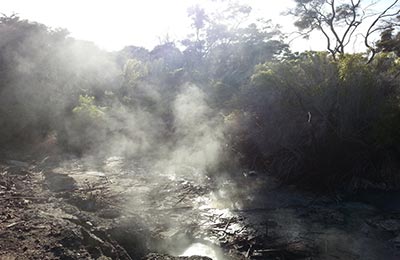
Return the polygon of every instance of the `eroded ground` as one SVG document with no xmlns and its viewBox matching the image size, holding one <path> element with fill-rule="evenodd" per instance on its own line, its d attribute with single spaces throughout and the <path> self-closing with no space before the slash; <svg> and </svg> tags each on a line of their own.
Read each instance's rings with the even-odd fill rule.
<svg viewBox="0 0 400 260">
<path fill-rule="evenodd" d="M 174 259 L 178 256 L 193 256 L 189 259 L 208 259 L 191 255 L 201 255 L 217 259 L 400 259 L 400 252 L 397 247 L 400 242 L 400 212 L 396 207 L 382 209 L 375 203 L 357 200 L 319 197 L 294 191 L 289 188 L 280 187 L 271 179 L 253 172 L 238 172 L 213 176 L 186 165 L 174 165 L 157 169 L 140 161 L 121 157 L 81 158 L 57 154 L 35 158 L 14 154 L 6 153 L 0 164 L 0 193 L 1 197 L 0 234 L 0 259 Z"/>
</svg>

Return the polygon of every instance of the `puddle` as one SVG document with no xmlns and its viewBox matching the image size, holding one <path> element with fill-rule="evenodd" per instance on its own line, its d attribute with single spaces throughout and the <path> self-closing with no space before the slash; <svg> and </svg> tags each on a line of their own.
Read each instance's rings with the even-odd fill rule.
<svg viewBox="0 0 400 260">
<path fill-rule="evenodd" d="M 210 258 L 214 260 L 221 260 L 225 259 L 222 256 L 222 252 L 219 248 L 208 245 L 203 243 L 198 242 L 190 245 L 180 256 L 184 256 L 188 257 L 193 256 L 205 256 Z"/>
</svg>

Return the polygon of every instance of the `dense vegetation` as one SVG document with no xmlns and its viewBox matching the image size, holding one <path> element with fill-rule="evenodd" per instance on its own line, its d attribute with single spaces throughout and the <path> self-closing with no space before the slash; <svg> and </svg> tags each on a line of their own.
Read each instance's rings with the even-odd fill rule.
<svg viewBox="0 0 400 260">
<path fill-rule="evenodd" d="M 81 154 L 96 151 L 117 152 L 132 156 L 162 156 L 177 144 L 193 145 L 191 156 L 196 155 L 196 142 L 209 145 L 209 149 L 214 149 L 207 133 L 213 132 L 212 140 L 222 140 L 224 152 L 216 168 L 233 159 L 240 166 L 273 174 L 285 182 L 296 183 L 308 188 L 344 187 L 348 188 L 398 188 L 400 184 L 400 165 L 399 34 L 395 35 L 396 27 L 385 27 L 380 39 L 368 53 L 349 54 L 344 51 L 344 41 L 339 41 L 334 49 L 330 44 L 326 52 L 292 53 L 276 28 L 268 22 L 236 25 L 235 21 L 245 18 L 252 9 L 234 4 L 228 8 L 224 17 L 207 14 L 198 6 L 189 11 L 195 33 L 180 42 L 167 41 L 150 51 L 141 47 L 129 46 L 118 52 L 109 53 L 99 49 L 94 44 L 69 38 L 67 31 L 50 29 L 44 25 L 20 19 L 16 16 L 0 17 L 0 143 L 16 146 L 41 142 L 50 136 L 56 137 L 58 144 L 66 150 Z M 314 21 L 304 19 L 308 13 L 301 13 L 299 26 L 305 28 L 312 27 Z M 296 1 L 300 6 L 314 1 Z"/>
</svg>

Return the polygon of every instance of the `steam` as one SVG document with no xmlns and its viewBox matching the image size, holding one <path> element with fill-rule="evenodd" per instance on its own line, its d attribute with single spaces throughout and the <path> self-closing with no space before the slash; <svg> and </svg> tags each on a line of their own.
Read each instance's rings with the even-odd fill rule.
<svg viewBox="0 0 400 260">
<path fill-rule="evenodd" d="M 220 112 L 210 106 L 207 94 L 203 91 L 203 87 L 187 82 L 182 84 L 183 78 L 176 81 L 176 85 L 156 79 L 144 81 L 137 80 L 136 84 L 124 85 L 122 66 L 112 54 L 101 51 L 90 43 L 78 41 L 65 37 L 62 32 L 54 32 L 40 27 L 39 31 L 25 36 L 23 31 L 15 33 L 23 35 L 23 39 L 18 46 L 12 44 L 13 36 L 8 41 L 0 37 L 0 47 L 7 47 L 0 54 L 0 68 L 5 67 L 0 73 L 0 77 L 6 82 L 1 86 L 0 124 L 4 127 L 0 132 L 7 141 L 9 133 L 24 133 L 37 131 L 41 135 L 53 131 L 59 145 L 73 148 L 83 146 L 83 142 L 89 143 L 91 148 L 82 152 L 80 161 L 91 170 L 97 170 L 109 162 L 114 162 L 110 158 L 122 157 L 124 163 L 132 161 L 145 168 L 148 174 L 155 177 L 158 182 L 152 185 L 164 184 L 165 178 L 190 178 L 194 185 L 201 185 L 203 180 L 211 173 L 216 170 L 225 156 L 224 149 L 226 142 L 224 138 L 225 126 Z M 127 207 L 149 201 L 146 192 L 137 195 L 133 192 L 132 198 L 127 198 Z M 182 223 L 169 223 L 172 228 Z M 132 168 L 130 173 L 135 174 L 137 169 Z M 76 112 L 79 105 L 84 110 Z M 84 104 L 79 100 L 87 98 Z M 100 169 L 107 172 L 107 166 Z M 4 34 L 0 25 L 0 35 Z M 115 169 L 110 166 L 110 172 Z"/>
<path fill-rule="evenodd" d="M 167 158 L 167 163 L 169 167 L 183 165 L 187 165 L 193 167 L 199 171 L 205 171 L 214 167 L 218 164 L 222 152 L 223 140 L 223 129 L 222 122 L 216 117 L 216 113 L 207 105 L 205 94 L 199 88 L 194 85 L 187 84 L 182 87 L 181 92 L 177 96 L 174 102 L 173 108 L 174 118 L 174 123 L 176 130 L 176 144 Z"/>
<path fill-rule="evenodd" d="M 98 147 L 96 153 L 102 157 L 113 156 L 122 156 L 139 160 L 150 166 L 149 171 L 154 171 L 173 176 L 180 173 L 184 169 L 190 169 L 191 173 L 202 175 L 218 167 L 224 151 L 224 124 L 217 112 L 209 107 L 205 93 L 196 85 L 187 83 L 180 86 L 169 107 L 171 115 L 167 120 L 158 112 L 162 110 L 163 105 L 161 104 L 151 112 L 147 111 L 142 107 L 130 108 L 120 103 L 114 104 L 108 114 L 107 123 L 112 136 L 102 142 Z M 162 96 L 156 88 L 148 92 Z"/>
<path fill-rule="evenodd" d="M 199 172 L 205 172 L 218 166 L 223 153 L 224 137 L 224 124 L 219 113 L 209 106 L 207 94 L 202 91 L 202 87 L 176 79 L 176 85 L 158 80 L 160 67 L 164 66 L 163 60 L 151 61 L 159 66 L 152 72 L 154 79 L 140 81 L 140 76 L 133 75 L 138 79 L 133 85 L 124 81 L 124 70 L 118 55 L 100 50 L 92 43 L 68 38 L 66 31 L 50 29 L 43 25 L 27 21 L 11 18 L 10 23 L 0 23 L 0 46 L 2 50 L 0 54 L 0 76 L 2 80 L 0 91 L 0 106 L 1 141 L 8 141 L 14 134 L 16 139 L 34 132 L 39 136 L 47 134 L 51 131 L 56 132 L 59 144 L 73 148 L 83 146 L 82 142 L 89 142 L 91 149 L 85 152 L 85 156 L 92 157 L 123 156 L 129 158 L 148 160 L 154 169 L 174 172 L 177 167 L 190 167 Z M 79 95 L 86 95 L 94 98 L 93 109 L 101 115 L 93 120 L 86 118 L 78 118 L 73 112 L 74 107 L 79 106 Z M 147 71 L 146 62 L 137 62 L 143 74 Z"/>
<path fill-rule="evenodd" d="M 63 126 L 68 113 L 79 95 L 90 90 L 103 89 L 112 86 L 119 73 L 115 62 L 111 59 L 109 54 L 98 49 L 94 44 L 67 38 L 65 31 L 51 30 L 42 25 L 25 21 L 20 21 L 0 24 L 0 69 L 0 77 L 2 81 L 0 88 L 0 101 L 2 105 L 0 109 L 0 125 L 2 125 L 0 142 L 6 142 L 13 138 L 28 138 L 28 135 L 41 135 L 52 129 L 60 130 Z"/>
</svg>

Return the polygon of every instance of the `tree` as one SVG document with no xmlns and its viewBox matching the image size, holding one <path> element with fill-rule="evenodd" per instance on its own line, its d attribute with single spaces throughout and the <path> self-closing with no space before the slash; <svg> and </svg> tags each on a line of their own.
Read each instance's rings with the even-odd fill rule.
<svg viewBox="0 0 400 260">
<path fill-rule="evenodd" d="M 195 29 L 196 33 L 195 32 L 196 41 L 200 41 L 200 35 L 201 29 L 203 29 L 208 19 L 207 14 L 206 16 L 205 10 L 198 5 L 191 7 L 188 10 L 188 14 L 189 16 L 192 20 L 192 27 Z"/>
<path fill-rule="evenodd" d="M 400 56 L 400 32 L 396 31 L 395 24 L 390 25 L 388 28 L 381 32 L 381 36 L 380 40 L 376 43 L 376 51 L 381 52 L 394 52 L 399 58 Z M 400 22 L 400 16 L 398 16 L 396 21 Z"/>
<path fill-rule="evenodd" d="M 66 30 L 59 29 L 55 30 L 41 24 L 22 19 L 15 15 L 0 17 L 0 105 L 0 142 L 8 142 L 33 141 L 42 138 L 47 134 L 53 131 L 58 132 L 59 136 L 69 118 L 80 94 L 89 94 L 97 97 L 106 90 L 113 89 L 118 83 L 120 74 L 115 64 L 113 55 L 101 50 L 91 43 L 70 38 Z"/>
<path fill-rule="evenodd" d="M 400 9 L 397 9 L 399 0 L 394 0 L 386 7 L 378 13 L 372 9 L 378 3 L 364 0 L 295 0 L 297 6 L 288 13 L 297 17 L 297 20 L 294 25 L 301 30 L 300 34 L 306 37 L 312 32 L 316 30 L 322 33 L 326 40 L 326 48 L 335 60 L 337 56 L 345 54 L 347 45 L 356 39 L 355 32 L 361 30 L 361 24 L 367 24 L 367 29 L 363 36 L 365 45 L 371 53 L 369 63 L 373 58 L 377 51 L 376 47 L 371 43 L 371 36 L 377 32 L 381 32 L 389 27 L 394 25 L 391 19 L 399 15 Z"/>
<path fill-rule="evenodd" d="M 187 48 L 183 52 L 185 59 L 186 65 L 195 77 L 196 82 L 206 79 L 211 79 L 216 82 L 220 82 L 219 86 L 239 87 L 245 81 L 249 78 L 255 65 L 271 59 L 282 52 L 286 47 L 279 37 L 280 33 L 278 29 L 272 25 L 271 21 L 258 19 L 258 22 L 250 22 L 252 7 L 236 2 L 228 2 L 220 8 L 209 12 L 198 6 L 189 9 L 189 16 L 193 21 L 192 26 L 196 31 L 181 43 Z M 233 92 L 232 89 L 228 92 Z"/>
</svg>

